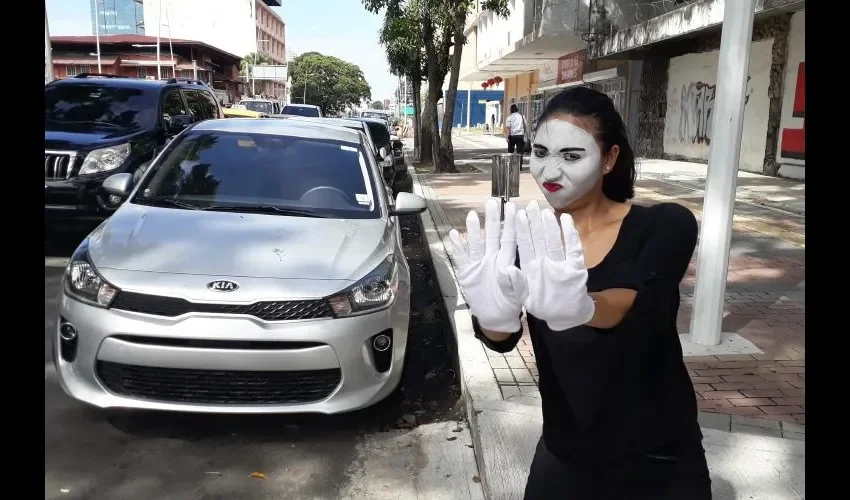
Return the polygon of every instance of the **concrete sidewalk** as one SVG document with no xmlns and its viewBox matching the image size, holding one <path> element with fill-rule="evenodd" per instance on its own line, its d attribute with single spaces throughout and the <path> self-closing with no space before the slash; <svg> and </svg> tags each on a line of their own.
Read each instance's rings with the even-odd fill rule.
<svg viewBox="0 0 850 500">
<path fill-rule="evenodd" d="M 714 478 L 715 498 L 803 498 L 803 476 L 805 421 L 804 398 L 804 294 L 792 292 L 804 283 L 803 247 L 804 223 L 791 213 L 747 204 L 748 215 L 762 220 L 738 220 L 737 233 L 748 233 L 747 243 L 757 251 L 739 251 L 732 260 L 730 279 L 730 320 L 760 348 L 759 354 L 692 357 L 687 359 L 702 410 L 701 421 L 706 429 L 706 444 Z M 415 176 L 415 191 L 429 199 L 429 213 L 423 215 L 426 234 L 448 313 L 457 336 L 464 393 L 479 466 L 486 491 L 492 499 L 520 498 L 541 423 L 536 367 L 529 340 L 525 337 L 517 348 L 506 356 L 488 351 L 472 336 L 470 315 L 456 284 L 449 256 L 447 235 L 451 227 L 460 227 L 468 209 L 480 209 L 489 193 L 489 175 L 479 174 Z M 640 183 L 640 202 L 656 202 L 671 198 L 683 204 L 699 205 L 696 190 L 648 179 Z M 543 197 L 526 172 L 522 176 L 519 203 Z M 680 329 L 687 331 L 689 295 L 693 272 L 683 288 L 683 313 L 680 317 Z M 760 233 L 740 225 L 749 223 L 773 234 Z M 756 471 L 755 464 L 774 464 Z M 787 221 L 787 228 L 777 224 L 780 220 Z"/>
</svg>

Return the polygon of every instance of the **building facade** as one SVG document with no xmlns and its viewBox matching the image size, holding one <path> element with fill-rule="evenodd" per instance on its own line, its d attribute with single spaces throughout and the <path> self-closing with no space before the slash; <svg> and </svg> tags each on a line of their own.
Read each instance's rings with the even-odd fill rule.
<svg viewBox="0 0 850 500">
<path fill-rule="evenodd" d="M 92 33 L 98 33 L 102 35 L 136 34 L 144 34 L 144 13 L 143 0 L 90 0 L 92 27 Z"/>
<path fill-rule="evenodd" d="M 548 100 L 563 89 L 582 84 L 609 94 L 626 122 L 639 156 L 707 162 L 711 139 L 713 105 L 724 0 L 565 0 L 554 3 L 544 0 L 515 0 L 510 16 L 505 20 L 477 8 L 469 17 L 466 29 L 468 42 L 464 47 L 459 80 L 480 83 L 499 75 L 503 80 L 505 110 L 515 103 L 533 127 Z M 805 179 L 805 0 L 757 0 L 750 58 L 740 169 L 759 173 Z"/>
<path fill-rule="evenodd" d="M 55 78 L 67 78 L 83 73 L 95 73 L 99 72 L 134 78 L 156 79 L 158 65 L 155 50 L 148 47 L 156 43 L 156 38 L 137 35 L 111 35 L 100 37 L 101 56 L 100 61 L 101 71 L 98 71 L 98 57 L 90 54 L 97 52 L 95 36 L 65 36 L 51 37 Z M 210 85 L 222 102 L 233 102 L 246 92 L 245 85 L 239 76 L 239 57 L 203 43 L 191 40 L 175 39 L 160 54 L 159 64 L 164 78 L 198 79 Z"/>
<path fill-rule="evenodd" d="M 285 40 L 285 23 L 271 8 L 282 5 L 280 0 L 144 0 L 144 19 L 145 35 L 152 37 L 160 36 L 163 41 L 170 37 L 198 41 L 243 58 L 249 54 L 259 52 L 265 54 L 269 65 L 282 65 L 286 63 Z M 246 88 L 249 93 L 285 98 L 286 78 L 280 79 L 258 79 Z M 244 74 L 242 79 L 249 80 Z"/>
<path fill-rule="evenodd" d="M 645 157 L 707 162 L 711 141 L 714 116 L 712 112 L 717 80 L 717 71 L 724 0 L 681 0 L 664 12 L 641 10 L 640 3 L 624 0 L 593 0 L 592 33 L 588 47 L 589 59 L 600 61 L 631 59 L 633 68 L 627 79 L 630 111 L 628 115 L 638 154 Z M 761 174 L 805 179 L 804 101 L 805 83 L 805 0 L 761 0 L 757 2 L 750 50 L 740 162 L 741 169 Z"/>
</svg>

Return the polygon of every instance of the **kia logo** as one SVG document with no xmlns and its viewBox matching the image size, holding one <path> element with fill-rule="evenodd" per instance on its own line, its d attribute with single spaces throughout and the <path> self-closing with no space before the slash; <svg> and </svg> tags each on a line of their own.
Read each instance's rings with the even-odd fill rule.
<svg viewBox="0 0 850 500">
<path fill-rule="evenodd" d="M 218 281 L 213 281 L 207 284 L 207 288 L 214 291 L 227 292 L 235 291 L 239 288 L 238 284 L 234 282 L 226 280 L 216 280 Z"/>
</svg>

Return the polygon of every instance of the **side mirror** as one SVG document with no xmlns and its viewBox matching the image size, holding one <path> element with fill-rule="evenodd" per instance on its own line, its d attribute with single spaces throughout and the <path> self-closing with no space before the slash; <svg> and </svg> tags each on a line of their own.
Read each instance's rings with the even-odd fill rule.
<svg viewBox="0 0 850 500">
<path fill-rule="evenodd" d="M 191 125 L 194 121 L 194 117 L 190 115 L 173 115 L 167 122 L 167 133 L 170 137 L 178 134 Z"/>
<path fill-rule="evenodd" d="M 380 154 L 382 160 L 387 157 L 390 153 L 390 151 L 384 146 L 382 146 L 379 150 L 379 156 Z"/>
<path fill-rule="evenodd" d="M 103 185 L 104 190 L 111 195 L 122 197 L 122 198 L 127 196 L 131 190 L 133 183 L 133 174 L 129 173 L 118 173 L 110 176 L 104 180 Z"/>
<path fill-rule="evenodd" d="M 402 150 L 403 148 L 403 142 L 400 140 L 395 140 L 394 142 L 393 140 L 392 146 L 394 150 Z"/>
<path fill-rule="evenodd" d="M 394 216 L 407 215 L 413 215 L 421 213 L 427 209 L 426 201 L 420 196 L 405 192 L 401 192 L 397 194 L 395 206 L 390 210 L 390 215 Z"/>
</svg>

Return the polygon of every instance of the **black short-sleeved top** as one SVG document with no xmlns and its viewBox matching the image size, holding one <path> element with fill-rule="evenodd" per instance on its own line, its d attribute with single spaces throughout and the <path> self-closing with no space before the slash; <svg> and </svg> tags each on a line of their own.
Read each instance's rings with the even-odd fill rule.
<svg viewBox="0 0 850 500">
<path fill-rule="evenodd" d="M 700 439 L 695 395 L 684 361 L 676 324 L 680 301 L 679 286 L 695 249 L 698 232 L 697 220 L 688 209 L 676 204 L 664 203 L 651 206 L 633 205 L 624 219 L 613 247 L 601 263 L 589 270 L 588 291 L 592 293 L 614 288 L 626 288 L 638 291 L 633 307 L 619 325 L 609 330 L 582 326 L 563 331 L 551 331 L 546 322 L 528 314 L 527 323 L 537 363 L 543 415 L 543 438 L 547 448 L 563 461 L 584 464 L 617 462 L 644 455 L 671 443 L 691 438 Z M 473 318 L 476 337 L 493 350 L 507 352 L 514 348 L 523 334 L 520 330 L 503 342 L 493 342 L 483 336 L 477 321 Z"/>
</svg>

